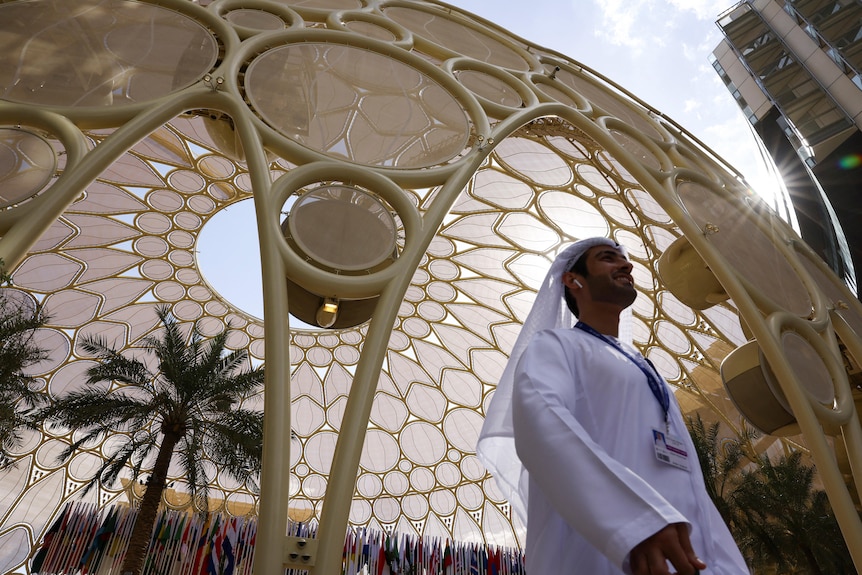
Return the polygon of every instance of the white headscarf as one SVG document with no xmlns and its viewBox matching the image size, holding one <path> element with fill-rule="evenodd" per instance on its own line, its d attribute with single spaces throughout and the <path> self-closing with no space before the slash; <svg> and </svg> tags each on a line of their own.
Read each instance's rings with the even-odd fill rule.
<svg viewBox="0 0 862 575">
<path fill-rule="evenodd" d="M 584 239 L 565 248 L 556 258 L 542 283 L 532 308 L 522 327 L 488 409 L 477 444 L 477 455 L 485 467 L 494 476 L 499 488 L 526 525 L 527 515 L 528 474 L 517 455 L 515 447 L 512 413 L 512 399 L 514 383 L 514 372 L 520 358 L 533 336 L 541 330 L 573 327 L 577 320 L 565 304 L 562 277 L 592 246 L 607 245 L 618 248 L 625 256 L 626 250 L 611 239 L 597 237 Z M 630 334 L 622 332 L 629 322 L 621 322 L 620 340 L 627 341 L 631 339 Z"/>
</svg>

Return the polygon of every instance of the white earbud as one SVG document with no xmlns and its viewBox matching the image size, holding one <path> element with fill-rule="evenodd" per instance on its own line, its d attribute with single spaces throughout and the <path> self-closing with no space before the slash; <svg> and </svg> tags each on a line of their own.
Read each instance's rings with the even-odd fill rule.
<svg viewBox="0 0 862 575">
<path fill-rule="evenodd" d="M 575 279 L 574 278 L 574 282 L 579 288 L 583 288 L 583 286 L 579 280 Z"/>
</svg>

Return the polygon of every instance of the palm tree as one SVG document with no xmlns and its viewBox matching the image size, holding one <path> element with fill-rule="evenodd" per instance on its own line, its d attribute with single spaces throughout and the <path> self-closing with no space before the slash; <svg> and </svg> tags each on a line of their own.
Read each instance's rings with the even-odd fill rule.
<svg viewBox="0 0 862 575">
<path fill-rule="evenodd" d="M 140 477 L 155 454 L 121 573 L 140 574 L 172 460 L 176 456 L 194 502 L 206 510 L 210 477 L 203 463 L 205 453 L 218 469 L 255 490 L 262 457 L 262 413 L 239 407 L 239 402 L 257 392 L 265 379 L 263 367 L 243 371 L 247 356 L 246 350 L 227 352 L 226 345 L 228 330 L 205 342 L 196 325 L 188 338 L 166 307 L 159 307 L 156 312 L 163 327 L 162 335 L 145 338 L 143 350 L 156 356 L 159 372 L 152 373 L 145 362 L 112 349 L 102 337 L 86 338 L 80 346 L 100 361 L 86 373 L 88 386 L 58 399 L 41 414 L 81 436 L 60 454 L 61 461 L 67 461 L 79 447 L 96 443 L 108 436 L 123 439 L 111 445 L 111 451 L 85 489 L 98 484 L 111 485 L 129 468 L 134 482 Z"/>
<path fill-rule="evenodd" d="M 14 462 L 13 451 L 22 445 L 25 430 L 36 427 L 37 421 L 32 417 L 34 410 L 44 402 L 46 396 L 36 389 L 36 378 L 25 374 L 27 368 L 49 357 L 46 349 L 41 348 L 35 338 L 38 329 L 44 325 L 47 319 L 40 306 L 28 299 L 20 299 L 4 288 L 0 294 L 0 470 L 10 467 Z M 0 259 L 0 283 L 8 283 L 9 279 L 2 267 L 2 259 Z"/>
<path fill-rule="evenodd" d="M 825 492 L 814 488 L 815 471 L 813 467 L 803 464 L 801 452 L 794 452 L 774 462 L 767 457 L 761 457 L 759 469 L 743 472 L 741 481 L 731 497 L 740 517 L 738 521 L 743 536 L 740 548 L 755 566 L 777 565 L 777 573 L 846 574 L 856 573 L 852 561 Z"/>
<path fill-rule="evenodd" d="M 749 462 L 745 454 L 745 446 L 754 436 L 756 432 L 746 427 L 737 438 L 720 440 L 719 435 L 720 423 L 715 422 L 707 426 L 698 413 L 695 418 L 687 418 L 687 424 L 700 464 L 707 492 L 727 525 L 733 529 L 735 521 L 735 512 L 731 494 L 740 478 L 740 467 Z"/>
<path fill-rule="evenodd" d="M 749 565 L 758 573 L 850 574 L 855 572 L 851 558 L 824 491 L 814 488 L 815 469 L 805 464 L 799 451 L 773 462 L 769 457 L 753 455 L 750 444 L 757 432 L 747 427 L 734 439 L 719 440 L 719 422 L 707 426 L 699 416 L 688 419 L 687 423 L 699 460 L 708 493 L 726 522 Z"/>
</svg>

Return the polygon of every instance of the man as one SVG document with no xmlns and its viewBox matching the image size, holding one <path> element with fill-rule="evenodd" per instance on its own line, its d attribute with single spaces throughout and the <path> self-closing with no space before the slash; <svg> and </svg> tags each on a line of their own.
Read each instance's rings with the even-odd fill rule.
<svg viewBox="0 0 862 575">
<path fill-rule="evenodd" d="M 634 575 L 694 574 L 739 575 L 750 573 L 730 534 L 708 496 L 692 444 L 678 406 L 668 385 L 630 344 L 619 340 L 620 316 L 637 299 L 630 264 L 623 249 L 608 238 L 592 238 L 570 245 L 553 263 L 520 334 L 486 416 L 476 451 L 527 524 L 526 553 L 528 575 L 584 574 L 589 575 L 630 573 Z M 580 321 L 571 328 L 573 313 Z"/>
</svg>

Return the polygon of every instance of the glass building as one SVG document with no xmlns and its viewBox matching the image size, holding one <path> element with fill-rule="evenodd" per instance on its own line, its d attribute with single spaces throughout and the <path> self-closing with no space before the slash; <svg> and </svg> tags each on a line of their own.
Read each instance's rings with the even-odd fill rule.
<svg viewBox="0 0 862 575">
<path fill-rule="evenodd" d="M 720 16 L 718 23 L 726 38 L 714 51 L 714 66 L 752 125 L 765 150 L 772 158 L 785 183 L 802 236 L 854 290 L 858 291 L 862 262 L 862 208 L 859 199 L 859 183 L 862 178 L 862 4 L 856 0 L 757 0 L 741 2 Z"/>
</svg>

